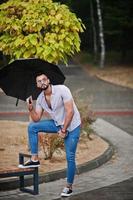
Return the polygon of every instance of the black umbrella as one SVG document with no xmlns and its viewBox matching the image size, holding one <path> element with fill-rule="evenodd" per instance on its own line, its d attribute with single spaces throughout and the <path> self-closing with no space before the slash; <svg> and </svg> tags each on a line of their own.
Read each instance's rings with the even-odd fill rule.
<svg viewBox="0 0 133 200">
<path fill-rule="evenodd" d="M 40 72 L 45 74 L 50 80 L 51 84 L 55 85 L 58 84 L 63 84 L 65 80 L 65 77 L 57 65 L 52 64 L 40 59 L 30 58 L 32 59 L 19 59 L 14 61 L 6 66 L 0 70 L 0 86 L 5 93 L 6 95 L 14 97 L 25 101 L 29 96 L 32 96 L 33 100 L 35 100 L 41 91 L 36 87 L 36 75 Z"/>
</svg>

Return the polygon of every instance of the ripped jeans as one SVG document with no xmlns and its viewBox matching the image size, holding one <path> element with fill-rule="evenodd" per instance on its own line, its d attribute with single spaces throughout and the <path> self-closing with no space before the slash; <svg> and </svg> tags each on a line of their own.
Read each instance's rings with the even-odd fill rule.
<svg viewBox="0 0 133 200">
<path fill-rule="evenodd" d="M 66 154 L 67 166 L 67 183 L 69 184 L 73 184 L 75 174 L 76 170 L 75 156 L 76 152 L 77 144 L 79 140 L 80 132 L 80 125 L 73 130 L 74 131 L 68 132 L 68 133 L 64 140 Z M 55 134 L 60 130 L 60 126 L 56 126 L 53 119 L 52 121 L 51 119 L 49 120 L 42 120 L 38 122 L 31 122 L 28 127 L 29 141 L 31 152 L 32 155 L 38 155 L 38 134 L 39 132 L 50 133 L 55 133 Z"/>
</svg>

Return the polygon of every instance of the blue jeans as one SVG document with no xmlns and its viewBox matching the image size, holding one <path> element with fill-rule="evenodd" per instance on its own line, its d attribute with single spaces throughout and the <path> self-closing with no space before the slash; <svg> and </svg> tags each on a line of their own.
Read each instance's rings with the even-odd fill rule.
<svg viewBox="0 0 133 200">
<path fill-rule="evenodd" d="M 64 140 L 66 154 L 67 166 L 67 182 L 68 184 L 72 184 L 74 180 L 75 171 L 76 171 L 75 155 L 78 141 L 79 141 L 80 131 L 80 126 L 79 126 L 72 131 L 68 133 Z M 60 126 L 56 126 L 53 120 L 49 119 L 51 120 L 42 120 L 38 122 L 31 122 L 28 127 L 29 141 L 31 150 L 31 154 L 33 155 L 37 155 L 38 153 L 38 132 L 51 133 L 56 133 L 60 130 Z"/>
</svg>

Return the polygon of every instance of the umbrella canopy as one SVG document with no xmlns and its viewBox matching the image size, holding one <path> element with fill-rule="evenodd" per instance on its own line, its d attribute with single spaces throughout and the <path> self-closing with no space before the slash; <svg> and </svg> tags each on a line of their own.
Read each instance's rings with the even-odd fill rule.
<svg viewBox="0 0 133 200">
<path fill-rule="evenodd" d="M 46 75 L 50 80 L 51 84 L 55 85 L 58 84 L 63 84 L 65 80 L 65 77 L 57 65 L 52 64 L 40 59 L 30 58 L 32 59 L 19 59 L 14 61 L 6 66 L 0 70 L 0 86 L 5 93 L 6 95 L 14 97 L 25 101 L 29 96 L 32 96 L 33 100 L 35 100 L 41 91 L 36 87 L 36 77 L 38 73 L 42 73 Z"/>
</svg>

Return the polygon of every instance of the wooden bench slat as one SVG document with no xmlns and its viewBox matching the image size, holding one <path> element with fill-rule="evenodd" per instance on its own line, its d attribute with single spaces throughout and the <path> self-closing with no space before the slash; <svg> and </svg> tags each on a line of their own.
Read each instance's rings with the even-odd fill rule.
<svg viewBox="0 0 133 200">
<path fill-rule="evenodd" d="M 19 172 L 32 171 L 35 169 L 33 168 L 24 168 L 26 169 L 22 168 L 12 168 L 14 169 L 10 169 L 0 170 L 0 175 L 3 174 L 10 173 Z"/>
</svg>

